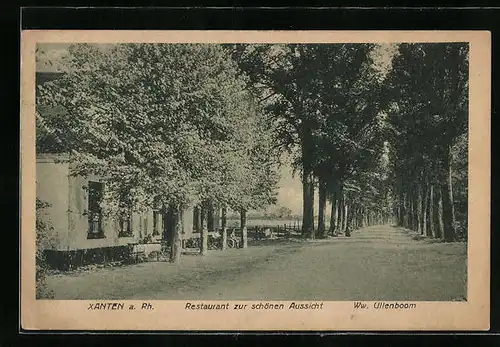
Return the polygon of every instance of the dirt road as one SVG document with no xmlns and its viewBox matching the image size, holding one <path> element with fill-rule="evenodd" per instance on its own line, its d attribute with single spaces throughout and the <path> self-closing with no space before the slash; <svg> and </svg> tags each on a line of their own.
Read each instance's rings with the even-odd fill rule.
<svg viewBox="0 0 500 347">
<path fill-rule="evenodd" d="M 434 243 L 423 240 L 415 240 L 403 230 L 389 226 L 376 226 L 357 230 L 350 238 L 342 237 L 316 241 L 278 242 L 266 245 L 254 245 L 246 249 L 233 249 L 226 251 L 212 251 L 206 256 L 189 255 L 183 256 L 180 264 L 176 265 L 163 262 L 153 262 L 122 267 L 98 269 L 90 272 L 70 275 L 57 275 L 48 277 L 48 286 L 54 290 L 56 299 L 86 299 L 215 300 L 351 300 L 464 300 L 466 296 L 467 247 L 465 243 Z"/>
</svg>

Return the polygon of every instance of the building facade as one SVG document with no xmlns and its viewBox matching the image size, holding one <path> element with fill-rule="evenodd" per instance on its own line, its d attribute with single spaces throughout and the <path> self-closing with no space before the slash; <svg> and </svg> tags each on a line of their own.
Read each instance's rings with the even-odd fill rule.
<svg viewBox="0 0 500 347">
<path fill-rule="evenodd" d="M 95 176 L 84 177 L 70 175 L 71 167 L 67 156 L 58 154 L 38 154 L 36 168 L 36 181 L 37 198 L 50 205 L 43 210 L 43 216 L 53 227 L 49 236 L 49 241 L 44 251 L 50 266 L 56 268 L 65 269 L 91 263 L 96 263 L 123 259 L 130 252 L 130 248 L 150 236 L 150 240 L 158 242 L 162 239 L 168 239 L 168 227 L 164 228 L 164 219 L 160 212 L 152 210 L 142 214 L 132 212 L 126 217 L 119 219 L 106 218 L 102 212 L 99 203 L 102 197 L 104 186 L 103 180 Z M 193 231 L 193 209 L 189 208 L 182 212 L 182 228 L 183 238 L 191 238 Z"/>
</svg>

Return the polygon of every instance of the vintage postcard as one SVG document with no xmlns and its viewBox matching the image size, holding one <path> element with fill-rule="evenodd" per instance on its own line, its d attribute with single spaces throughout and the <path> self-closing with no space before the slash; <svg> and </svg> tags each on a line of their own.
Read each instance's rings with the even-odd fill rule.
<svg viewBox="0 0 500 347">
<path fill-rule="evenodd" d="M 62 31 L 24 31 L 22 35 L 21 186 L 21 323 L 24 330 L 342 331 L 405 330 L 489 330 L 490 307 L 490 144 L 491 34 L 486 31 Z"/>
</svg>

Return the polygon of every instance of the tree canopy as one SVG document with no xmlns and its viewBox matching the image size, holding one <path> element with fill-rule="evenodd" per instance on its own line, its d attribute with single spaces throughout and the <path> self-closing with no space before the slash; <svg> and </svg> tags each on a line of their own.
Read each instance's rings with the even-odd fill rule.
<svg viewBox="0 0 500 347">
<path fill-rule="evenodd" d="M 458 140 L 463 144 L 467 143 L 466 137 L 468 126 L 468 44 L 452 43 L 440 44 L 429 43 L 427 44 L 401 44 L 387 80 L 387 98 L 385 102 L 389 117 L 390 131 L 387 136 L 390 145 L 392 176 L 397 197 L 397 216 L 400 224 L 430 234 L 443 235 L 446 240 L 456 239 L 456 224 L 454 208 L 453 177 L 452 173 L 456 168 L 453 158 L 452 148 Z M 461 163 L 461 175 L 466 174 L 467 169 L 462 165 L 468 154 L 463 150 L 457 160 Z M 463 188 L 454 195 L 463 197 Z"/>
<path fill-rule="evenodd" d="M 401 226 L 450 241 L 462 234 L 466 219 L 467 175 L 468 45 L 461 43 L 414 44 L 401 43 L 386 72 L 376 62 L 381 46 L 369 43 L 340 43 L 336 44 L 145 44 L 94 45 L 78 44 L 70 46 L 66 72 L 57 79 L 40 85 L 37 94 L 37 150 L 70 153 L 75 175 L 97 174 L 107 178 L 106 193 L 109 211 L 118 211 L 131 205 L 136 209 L 205 204 L 240 211 L 243 226 L 248 209 L 261 209 L 275 202 L 280 154 L 286 151 L 292 155 L 294 169 L 300 173 L 303 195 L 302 233 L 307 237 L 326 236 L 325 212 L 327 201 L 331 203 L 330 233 L 344 232 L 348 237 L 353 229 L 375 223 L 389 223 L 393 216 Z M 318 224 L 316 229 L 314 199 L 316 188 L 319 196 Z"/>
<path fill-rule="evenodd" d="M 183 205 L 208 200 L 246 208 L 270 202 L 273 198 L 272 191 L 277 179 L 267 131 L 253 97 L 245 88 L 245 79 L 239 73 L 237 67 L 220 46 L 195 44 L 125 44 L 106 47 L 78 44 L 69 48 L 68 71 L 58 79 L 44 84 L 38 90 L 39 125 L 46 131 L 40 132 L 39 143 L 46 141 L 45 133 L 50 133 L 58 142 L 57 151 L 70 152 L 76 175 L 97 174 L 107 178 L 106 194 L 110 210 L 117 210 L 113 203 L 120 202 L 120 192 L 127 190 L 130 203 L 137 209 L 172 203 Z M 44 109 L 59 109 L 63 112 L 43 112 Z"/>
</svg>

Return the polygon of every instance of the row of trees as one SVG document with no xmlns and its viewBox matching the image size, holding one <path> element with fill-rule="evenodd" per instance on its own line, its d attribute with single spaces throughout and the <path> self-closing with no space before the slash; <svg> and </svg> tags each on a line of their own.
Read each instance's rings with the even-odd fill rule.
<svg viewBox="0 0 500 347">
<path fill-rule="evenodd" d="M 450 43 L 446 44 L 401 44 L 397 55 L 393 60 L 392 68 L 387 79 L 387 98 L 386 103 L 390 127 L 388 138 L 390 145 L 390 164 L 395 195 L 394 212 L 400 225 L 427 235 L 452 241 L 461 236 L 466 236 L 467 226 L 467 160 L 468 100 L 468 45 L 463 43 Z"/>
<path fill-rule="evenodd" d="M 188 204 L 195 204 L 202 235 L 201 252 L 207 251 L 207 229 L 215 211 L 222 211 L 223 241 L 225 237 L 227 209 L 240 211 L 243 245 L 246 246 L 246 211 L 274 203 L 279 154 L 286 150 L 293 156 L 293 167 L 301 176 L 303 191 L 303 235 L 312 238 L 343 232 L 348 236 L 354 228 L 388 222 L 395 216 L 399 225 L 448 240 L 456 239 L 458 221 L 464 225 L 467 214 L 467 46 L 463 44 L 400 44 L 387 74 L 377 66 L 378 45 L 357 44 L 234 44 L 220 45 L 186 44 L 130 44 L 101 47 L 86 45 L 71 45 L 67 71 L 60 79 L 41 86 L 37 95 L 37 144 L 39 152 L 71 152 L 76 174 L 96 174 L 107 177 L 105 197 L 107 211 L 118 214 L 147 208 L 160 209 L 174 224 L 172 261 L 180 256 L 179 211 Z M 326 229 L 325 211 L 328 200 L 331 204 L 330 230 Z M 314 225 L 314 194 L 318 191 L 318 226 Z"/>
<path fill-rule="evenodd" d="M 298 44 L 278 45 L 263 44 L 259 45 L 233 45 L 233 57 L 250 78 L 252 90 L 259 98 L 268 117 L 274 121 L 276 142 L 281 150 L 289 150 L 294 156 L 294 167 L 301 175 L 303 190 L 303 233 L 312 238 L 326 235 L 325 211 L 327 199 L 331 201 L 332 209 L 329 233 L 334 235 L 343 230 L 348 236 L 354 227 L 387 220 L 391 212 L 388 203 L 387 176 L 384 158 L 384 120 L 380 113 L 380 94 L 383 89 L 383 78 L 374 63 L 374 51 L 376 46 L 372 44 Z M 314 228 L 314 195 L 317 188 L 319 196 L 318 227 Z"/>
<path fill-rule="evenodd" d="M 386 74 L 380 69 L 374 59 L 380 47 L 372 44 L 266 45 L 239 45 L 233 48 L 233 55 L 240 66 L 250 77 L 254 93 L 259 96 L 269 117 L 274 120 L 279 145 L 295 154 L 295 168 L 301 172 L 303 188 L 303 233 L 311 237 L 326 235 L 324 211 L 328 199 L 332 204 L 330 232 L 344 231 L 348 236 L 352 228 L 374 223 L 389 222 L 395 216 L 398 224 L 421 233 L 451 241 L 466 234 L 467 210 L 468 45 L 461 43 L 437 44 L 400 44 Z M 314 196 L 316 188 L 319 196 L 318 228 L 314 228 Z"/>
<path fill-rule="evenodd" d="M 173 227 L 171 261 L 178 260 L 181 252 L 180 229 L 180 212 L 188 205 L 196 205 L 201 219 L 201 254 L 207 251 L 207 224 L 211 219 L 209 214 L 220 208 L 223 212 L 222 226 L 225 231 L 225 208 L 240 211 L 243 223 L 247 209 L 260 208 L 274 201 L 274 188 L 277 183 L 277 156 L 272 146 L 269 122 L 263 115 L 254 97 L 246 88 L 247 82 L 227 51 L 219 45 L 183 44 L 129 44 L 98 47 L 84 44 L 70 45 L 65 73 L 57 79 L 39 86 L 37 93 L 37 152 L 69 153 L 74 175 L 98 175 L 106 179 L 102 210 L 109 215 L 119 217 L 130 212 L 150 209 L 161 210 L 167 227 Z"/>
</svg>

